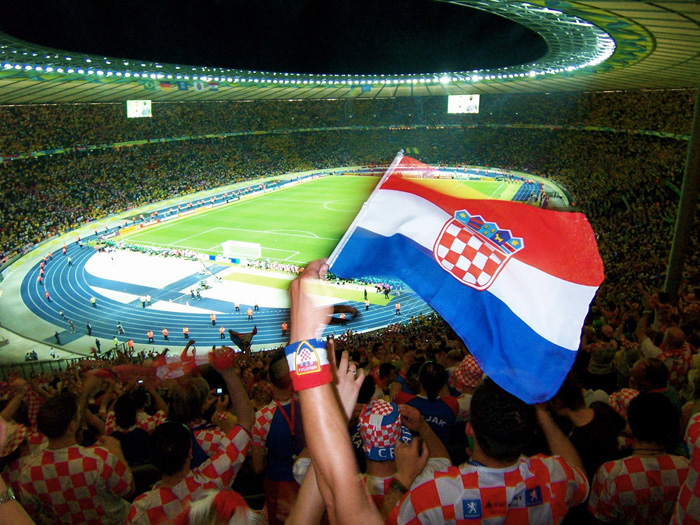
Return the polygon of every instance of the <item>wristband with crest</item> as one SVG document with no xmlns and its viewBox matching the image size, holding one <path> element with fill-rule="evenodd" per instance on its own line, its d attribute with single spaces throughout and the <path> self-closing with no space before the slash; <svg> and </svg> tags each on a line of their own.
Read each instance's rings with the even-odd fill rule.
<svg viewBox="0 0 700 525">
<path fill-rule="evenodd" d="M 327 356 L 325 340 L 312 339 L 299 341 L 288 345 L 285 349 L 285 353 L 294 390 L 298 391 L 326 384 L 332 382 L 332 375 Z"/>
</svg>

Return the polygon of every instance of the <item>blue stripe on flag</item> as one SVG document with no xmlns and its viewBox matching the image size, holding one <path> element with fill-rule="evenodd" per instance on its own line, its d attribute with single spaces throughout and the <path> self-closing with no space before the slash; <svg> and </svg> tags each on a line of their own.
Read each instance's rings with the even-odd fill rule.
<svg viewBox="0 0 700 525">
<path fill-rule="evenodd" d="M 338 257 L 330 271 L 342 277 L 376 276 L 400 278 L 435 309 L 455 330 L 475 356 L 483 370 L 502 387 L 527 402 L 533 403 L 546 401 L 556 393 L 575 360 L 576 352 L 566 349 L 543 338 L 508 308 L 502 301 L 486 291 L 480 292 L 462 284 L 437 264 L 432 253 L 403 235 L 384 237 L 358 227 L 342 250 L 347 254 L 363 254 L 355 257 Z"/>
</svg>

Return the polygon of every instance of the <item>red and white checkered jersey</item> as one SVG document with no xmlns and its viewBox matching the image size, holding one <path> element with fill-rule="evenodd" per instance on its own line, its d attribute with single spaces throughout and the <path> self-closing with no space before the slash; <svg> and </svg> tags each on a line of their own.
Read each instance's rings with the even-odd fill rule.
<svg viewBox="0 0 700 525">
<path fill-rule="evenodd" d="M 608 401 L 609 405 L 621 416 L 626 419 L 629 405 L 631 401 L 639 395 L 639 391 L 631 388 L 623 388 L 609 395 Z"/>
<path fill-rule="evenodd" d="M 75 445 L 55 450 L 45 449 L 27 458 L 20 472 L 20 483 L 23 505 L 28 506 L 31 513 L 40 515 L 54 523 L 94 524 L 119 522 L 127 516 L 129 504 L 120 497 L 128 495 L 134 488 L 134 481 L 128 466 L 105 448 L 101 447 L 85 447 Z"/>
<path fill-rule="evenodd" d="M 593 374 L 606 374 L 612 372 L 614 368 L 613 362 L 615 355 L 618 350 L 618 345 L 616 341 L 600 341 L 586 345 L 583 350 L 591 355 L 588 367 L 588 371 Z"/>
<path fill-rule="evenodd" d="M 678 493 L 687 476 L 689 463 L 685 457 L 665 454 L 657 457 L 644 457 L 632 456 L 603 464 L 596 473 L 588 505 L 588 511 L 600 521 L 633 524 L 670 523 Z"/>
<path fill-rule="evenodd" d="M 163 411 L 158 411 L 151 416 L 144 412 L 138 412 L 136 416 L 136 424 L 129 429 L 123 429 L 126 430 L 130 430 L 134 428 L 139 428 L 151 434 L 155 429 L 159 425 L 166 421 L 167 417 Z M 107 415 L 105 421 L 105 431 L 108 435 L 118 430 L 115 418 L 115 413 L 111 410 Z"/>
<path fill-rule="evenodd" d="M 225 448 L 225 444 L 226 434 L 218 427 L 213 426 L 204 420 L 198 420 L 187 424 L 193 431 L 198 443 L 206 455 L 210 457 L 223 452 Z"/>
<path fill-rule="evenodd" d="M 253 446 L 265 446 L 271 423 L 277 408 L 276 404 L 274 401 L 261 409 L 256 414 L 256 416 L 252 434 Z"/>
<path fill-rule="evenodd" d="M 256 412 L 255 421 L 252 433 L 253 446 L 265 446 L 273 418 L 278 408 L 278 403 L 274 400 L 267 405 Z M 295 394 L 290 400 L 278 402 L 281 406 L 286 407 L 293 401 L 296 403 L 296 411 L 300 410 L 296 396 Z"/>
<path fill-rule="evenodd" d="M 383 503 L 384 497 L 394 476 L 384 477 L 373 476 L 368 474 L 361 474 L 365 484 L 366 493 L 370 495 L 378 509 L 381 511 Z M 445 458 L 430 458 L 422 471 L 411 486 L 413 488 L 433 477 L 434 473 L 443 470 L 447 470 L 451 465 L 450 459 Z"/>
<path fill-rule="evenodd" d="M 693 415 L 686 430 L 686 441 L 690 454 L 690 466 L 688 475 L 680 490 L 674 512 L 673 519 L 671 523 L 675 525 L 688 524 L 700 524 L 700 413 Z"/>
<path fill-rule="evenodd" d="M 688 373 L 692 366 L 692 358 L 693 354 L 691 348 L 688 343 L 684 343 L 683 347 L 679 350 L 669 351 L 664 350 L 658 357 L 666 365 L 669 370 L 669 375 L 668 382 L 677 390 L 681 391 L 687 382 Z"/>
<path fill-rule="evenodd" d="M 246 458 L 250 442 L 250 434 L 237 424 L 223 439 L 221 443 L 223 450 L 206 461 L 199 467 L 190 471 L 185 479 L 173 487 L 164 487 L 157 483 L 152 490 L 137 497 L 131 506 L 126 523 L 135 524 L 153 524 L 168 523 L 175 519 L 191 502 L 202 498 L 206 490 L 219 490 L 229 487 Z"/>
<path fill-rule="evenodd" d="M 560 523 L 570 507 L 582 503 L 588 497 L 588 483 L 584 473 L 559 457 L 537 455 L 532 457 L 521 457 L 515 465 L 508 469 L 498 469 L 466 464 L 436 473 L 432 479 L 410 490 L 392 511 L 387 520 L 388 524 L 406 524 L 415 525 L 424 523 L 439 524 L 501 524 L 505 522 L 523 524 Z"/>
</svg>

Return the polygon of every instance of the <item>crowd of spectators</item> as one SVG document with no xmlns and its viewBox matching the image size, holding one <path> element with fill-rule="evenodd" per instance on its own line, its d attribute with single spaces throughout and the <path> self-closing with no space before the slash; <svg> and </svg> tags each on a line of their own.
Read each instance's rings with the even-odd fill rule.
<svg viewBox="0 0 700 525">
<path fill-rule="evenodd" d="M 588 523 L 592 516 L 603 522 L 646 523 L 652 515 L 667 524 L 674 513 L 700 518 L 695 506 L 700 373 L 700 289 L 686 282 L 676 307 L 638 282 L 629 289 L 628 300 L 617 304 L 597 299 L 585 323 L 578 359 L 556 396 L 534 409 L 494 386 L 454 331 L 438 315 L 420 316 L 371 334 L 347 331 L 328 342 L 336 361 L 351 367 L 358 385 L 350 407 L 344 406 L 348 442 L 373 504 L 371 514 L 390 523 L 411 523 L 415 514 L 428 523 L 441 523 L 440 507 L 467 509 L 458 493 L 443 490 L 437 503 L 430 495 L 434 484 L 444 487 L 460 483 L 477 491 L 481 484 L 504 483 L 517 493 L 531 476 L 548 469 L 552 478 L 537 487 L 543 492 L 528 511 L 535 522 L 551 515 L 555 522 Z M 172 356 L 118 351 L 107 358 L 86 359 L 60 371 L 0 383 L 0 415 L 8 424 L 7 441 L 1 446 L 4 483 L 14 488 L 24 507 L 37 522 L 84 522 L 88 516 L 98 522 L 161 523 L 191 509 L 188 504 L 201 500 L 214 513 L 216 498 L 233 498 L 248 520 L 231 523 L 308 523 L 309 497 L 303 487 L 307 479 L 317 479 L 318 452 L 308 434 L 319 430 L 310 424 L 282 347 L 256 353 L 240 353 L 231 361 L 223 348 L 208 362 L 187 354 Z M 72 473 L 77 456 L 87 469 L 70 476 L 55 475 L 48 465 L 64 465 Z M 484 513 L 502 497 L 485 491 L 467 501 L 479 501 Z M 483 478 L 494 469 L 521 473 L 514 477 Z M 497 419 L 512 417 L 516 410 L 521 431 Z M 343 445 L 336 441 L 322 454 L 341 454 Z M 95 487 L 85 495 L 75 489 L 86 480 Z M 564 478 L 569 489 L 555 497 Z M 328 500 L 320 508 L 335 512 Z M 508 451 L 492 448 L 494 440 Z M 690 442 L 683 439 L 687 426 Z"/>
<path fill-rule="evenodd" d="M 153 103 L 153 118 L 127 119 L 124 104 L 61 104 L 0 107 L 0 152 L 4 155 L 15 155 L 62 148 L 78 148 L 96 145 L 152 139 L 175 138 L 212 134 L 263 131 L 297 130 L 304 128 L 330 128 L 354 126 L 434 126 L 455 124 L 476 125 L 513 123 L 520 124 L 599 126 L 630 130 L 648 130 L 682 134 L 690 133 L 694 92 L 690 90 L 571 93 L 481 96 L 480 114 L 459 115 L 446 113 L 446 97 L 401 97 L 394 99 L 301 100 L 284 101 Z"/>
<path fill-rule="evenodd" d="M 600 231 L 628 231 L 618 226 L 620 220 L 636 227 L 652 213 L 649 231 L 663 243 L 668 221 L 673 221 L 687 142 L 676 139 L 608 132 L 487 126 L 592 126 L 682 134 L 689 132 L 692 107 L 692 92 L 682 90 L 623 93 L 548 94 L 483 97 L 480 115 L 449 115 L 445 113 L 446 100 L 441 97 L 422 99 L 225 103 L 157 104 L 154 119 L 125 119 L 121 105 L 53 105 L 0 107 L 0 155 L 8 155 L 60 148 L 75 148 L 69 153 L 3 162 L 0 189 L 4 205 L 0 213 L 2 256 L 8 258 L 53 235 L 130 208 L 239 181 L 295 171 L 351 165 L 386 164 L 400 148 L 413 147 L 421 161 L 431 164 L 472 164 L 520 169 L 555 178 L 567 187 L 590 217 L 601 220 Z M 124 141 L 198 136 L 208 133 L 250 133 L 263 130 L 272 134 L 181 141 L 87 151 L 80 147 Z"/>
<path fill-rule="evenodd" d="M 671 243 L 687 143 L 674 138 L 612 132 L 465 126 L 460 129 L 328 130 L 158 144 L 98 152 L 83 152 L 2 163 L 1 241 L 7 256 L 52 234 L 126 208 L 248 178 L 304 169 L 387 162 L 400 147 L 416 148 L 419 159 L 430 164 L 470 164 L 517 169 L 554 179 L 568 190 L 592 223 L 607 273 L 586 320 L 576 363 L 557 394 L 548 402 L 533 408 L 502 391 L 483 375 L 474 356 L 438 316 L 420 317 L 369 335 L 347 331 L 334 342 L 337 384 L 343 407 L 323 384 L 299 391 L 280 349 L 237 357 L 234 368 L 224 359 L 200 368 L 178 366 L 166 357 L 120 354 L 113 360 L 86 360 L 64 372 L 12 380 L 0 387 L 8 402 L 0 414 L 9 427 L 2 454 L 4 484 L 14 487 L 24 507 L 40 522 L 83 522 L 88 515 L 97 522 L 157 522 L 185 512 L 191 520 L 227 509 L 236 522 L 311 523 L 310 512 L 327 509 L 332 521 L 376 523 L 381 511 L 389 523 L 442 522 L 450 512 L 486 518 L 507 508 L 518 521 L 687 522 L 698 521 L 700 413 L 700 296 L 697 233 L 693 234 L 677 302 L 660 292 Z M 123 123 L 113 107 L 114 122 L 94 108 L 70 107 L 72 114 L 60 114 L 63 107 L 1 108 L 32 132 L 14 139 L 2 132 L 7 150 L 83 143 L 209 132 L 345 126 L 423 125 L 468 121 L 469 117 L 445 116 L 436 99 L 394 101 L 347 101 L 252 104 L 227 114 L 212 104 L 168 105 L 162 122 Z M 483 98 L 479 123 L 583 125 L 684 134 L 689 130 L 693 95 L 686 91 L 522 96 Z M 360 501 L 350 514 L 337 497 L 353 498 L 358 465 L 375 506 Z M 56 137 L 47 139 L 40 115 L 56 119 Z M 95 112 L 95 129 L 77 131 L 84 112 Z M 480 491 L 481 483 L 510 489 L 513 499 L 505 503 L 500 491 Z M 64 463 L 71 476 L 52 478 L 47 465 Z M 307 338 L 292 313 L 291 338 Z M 332 435 L 334 449 L 319 449 L 319 442 Z M 146 444 L 151 452 L 147 457 L 132 455 Z M 75 474 L 75 460 L 92 467 Z M 228 489 L 232 486 L 247 497 L 248 504 Z M 348 469 L 345 443 L 354 450 Z M 265 502 L 254 499 L 264 488 Z"/>
</svg>

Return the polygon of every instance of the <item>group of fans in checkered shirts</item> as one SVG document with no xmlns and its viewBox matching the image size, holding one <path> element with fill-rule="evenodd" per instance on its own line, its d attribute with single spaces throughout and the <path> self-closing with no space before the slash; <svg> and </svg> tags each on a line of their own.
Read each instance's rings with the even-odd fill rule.
<svg viewBox="0 0 700 525">
<path fill-rule="evenodd" d="M 180 377 L 160 380 L 149 362 L 136 363 L 89 361 L 50 382 L 17 380 L 0 387 L 6 400 L 0 414 L 0 451 L 3 469 L 0 490 L 0 520 L 21 523 L 286 523 L 297 524 L 322 523 L 700 523 L 700 359 L 696 353 L 700 304 L 691 288 L 684 289 L 678 306 L 640 289 L 641 303 L 617 312 L 606 310 L 611 305 L 597 304 L 587 322 L 577 363 L 549 402 L 530 406 L 489 379 L 450 328 L 437 317 L 423 318 L 370 335 L 347 332 L 337 339 L 316 340 L 317 330 L 330 320 L 330 312 L 313 306 L 302 285 L 321 276 L 327 267 L 321 261 L 313 262 L 291 286 L 290 346 L 260 355 L 237 354 L 235 361 L 225 359 L 227 348 L 213 349 L 209 365 L 181 371 Z M 240 472 L 237 487 L 245 494 L 246 479 L 263 476 L 264 504 L 252 509 L 242 495 L 230 488 Z M 303 345 L 304 366 L 294 357 Z"/>
</svg>

